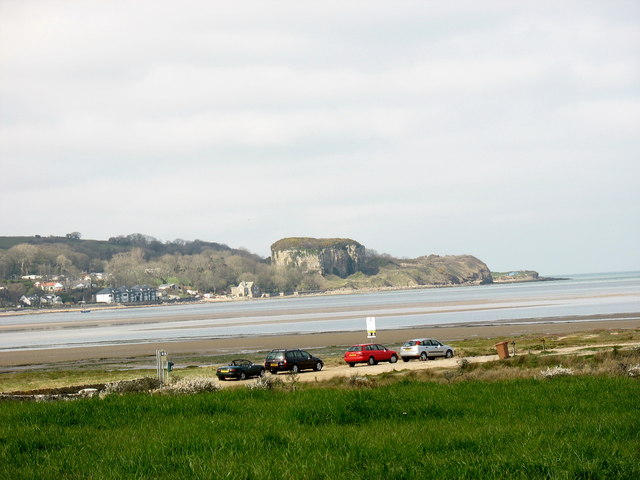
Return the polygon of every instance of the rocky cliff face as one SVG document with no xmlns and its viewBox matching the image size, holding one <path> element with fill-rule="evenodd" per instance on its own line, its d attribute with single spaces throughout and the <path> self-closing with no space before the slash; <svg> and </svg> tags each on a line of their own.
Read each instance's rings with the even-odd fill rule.
<svg viewBox="0 0 640 480">
<path fill-rule="evenodd" d="M 361 270 L 364 263 L 365 247 L 354 240 L 348 239 L 325 239 L 299 238 L 286 238 L 278 241 L 271 246 L 272 257 L 272 264 L 279 266 L 294 266 L 299 267 L 310 273 L 319 273 L 323 275 L 334 275 L 344 278 Z"/>
</svg>

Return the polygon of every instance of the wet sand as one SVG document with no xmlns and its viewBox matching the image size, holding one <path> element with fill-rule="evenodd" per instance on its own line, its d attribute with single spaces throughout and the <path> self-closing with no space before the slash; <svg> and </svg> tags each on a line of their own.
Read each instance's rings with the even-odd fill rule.
<svg viewBox="0 0 640 480">
<path fill-rule="evenodd" d="M 190 341 L 127 344 L 108 346 L 13 351 L 9 352 L 0 352 L 0 367 L 12 367 L 24 365 L 47 364 L 61 362 L 76 362 L 111 359 L 115 361 L 149 356 L 153 358 L 156 349 L 163 349 L 174 355 L 185 355 L 192 354 L 201 356 L 269 350 L 273 348 L 316 348 L 330 346 L 342 346 L 367 342 L 366 332 L 333 332 L 310 334 L 280 335 L 269 336 L 201 339 Z M 546 319 L 517 320 L 517 323 L 511 323 L 507 320 L 488 324 L 478 324 L 431 326 L 392 330 L 378 330 L 375 342 L 396 346 L 408 339 L 419 337 L 434 337 L 444 342 L 477 338 L 492 338 L 508 340 L 524 334 L 558 335 L 602 329 L 611 330 L 640 329 L 640 312 L 614 315 L 594 315 L 583 317 L 569 317 Z"/>
</svg>

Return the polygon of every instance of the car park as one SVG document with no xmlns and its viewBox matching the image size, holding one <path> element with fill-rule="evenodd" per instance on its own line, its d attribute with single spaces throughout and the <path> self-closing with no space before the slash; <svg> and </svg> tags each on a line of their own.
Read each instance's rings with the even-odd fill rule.
<svg viewBox="0 0 640 480">
<path fill-rule="evenodd" d="M 271 351 L 268 355 L 265 360 L 264 368 L 274 374 L 280 371 L 290 371 L 296 373 L 302 370 L 311 370 L 320 371 L 324 365 L 323 361 L 319 358 L 314 356 L 303 350 L 297 349 L 277 349 Z"/>
<path fill-rule="evenodd" d="M 244 380 L 247 378 L 257 376 L 259 377 L 265 375 L 265 370 L 264 366 L 257 364 L 245 359 L 236 359 L 229 363 L 228 365 L 217 368 L 216 375 L 220 380 L 225 380 L 231 378 L 235 378 L 240 380 Z"/>
<path fill-rule="evenodd" d="M 407 362 L 412 359 L 419 359 L 423 361 L 439 357 L 450 358 L 454 356 L 454 350 L 451 346 L 443 344 L 437 340 L 432 338 L 417 338 L 405 342 L 400 349 L 400 355 L 403 361 Z"/>
<path fill-rule="evenodd" d="M 358 363 L 367 363 L 370 365 L 374 365 L 381 361 L 387 361 L 391 363 L 397 362 L 398 358 L 397 352 L 379 344 L 358 344 L 350 347 L 344 354 L 344 360 L 350 367 L 354 367 Z"/>
</svg>

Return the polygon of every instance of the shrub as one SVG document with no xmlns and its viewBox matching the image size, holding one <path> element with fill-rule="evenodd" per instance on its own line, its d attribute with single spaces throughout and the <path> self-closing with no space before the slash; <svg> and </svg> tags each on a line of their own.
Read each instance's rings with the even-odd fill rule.
<svg viewBox="0 0 640 480">
<path fill-rule="evenodd" d="M 118 393 L 116 394 L 133 393 L 148 392 L 160 388 L 160 383 L 158 379 L 153 377 L 144 377 L 138 379 L 117 381 L 106 384 L 104 394 L 111 394 Z"/>
<path fill-rule="evenodd" d="M 553 367 L 549 367 L 546 369 L 541 371 L 541 375 L 545 378 L 549 378 L 565 376 L 569 376 L 574 374 L 574 371 L 570 368 L 565 368 L 561 366 L 557 366 Z"/>
<path fill-rule="evenodd" d="M 255 382 L 248 384 L 247 387 L 251 390 L 273 390 L 283 384 L 282 380 L 273 376 L 265 376 L 267 375 L 257 378 Z"/>
<path fill-rule="evenodd" d="M 629 366 L 627 369 L 627 374 L 632 377 L 640 378 L 640 364 L 636 364 L 638 365 Z"/>
<path fill-rule="evenodd" d="M 368 377 L 362 376 L 355 374 L 345 379 L 345 382 L 348 386 L 357 388 L 364 387 L 371 387 L 375 385 L 375 381 Z"/>
<path fill-rule="evenodd" d="M 207 377 L 184 377 L 169 385 L 163 389 L 164 391 L 185 394 L 192 394 L 204 392 L 214 392 L 220 390 L 221 388 L 215 381 L 214 379 Z"/>
<path fill-rule="evenodd" d="M 470 365 L 469 359 L 463 358 L 457 361 L 458 366 L 461 373 L 464 371 L 469 369 Z"/>
</svg>

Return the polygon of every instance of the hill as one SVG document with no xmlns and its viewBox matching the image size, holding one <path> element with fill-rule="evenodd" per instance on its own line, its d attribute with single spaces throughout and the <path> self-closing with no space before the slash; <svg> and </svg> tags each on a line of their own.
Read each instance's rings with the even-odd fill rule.
<svg viewBox="0 0 640 480">
<path fill-rule="evenodd" d="M 90 273 L 102 272 L 101 281 L 92 276 L 91 288 L 119 286 L 175 284 L 192 291 L 226 294 L 241 281 L 254 282 L 262 293 L 351 289 L 405 288 L 428 286 L 470 285 L 491 283 L 495 280 L 486 264 L 472 255 L 423 256 L 412 259 L 402 259 L 378 253 L 351 239 L 294 237 L 280 239 L 271 245 L 272 257 L 264 258 L 242 249 L 236 249 L 216 242 L 175 240 L 162 243 L 153 237 L 137 233 L 112 237 L 106 241 L 81 239 L 78 232 L 64 236 L 0 237 L 0 287 L 0 303 L 13 304 L 21 295 L 38 293 L 35 283 L 24 277 L 37 276 L 62 282 L 67 292 Z M 500 281 L 536 280 L 538 274 L 529 270 L 500 274 Z M 88 290 L 63 299 L 72 302 L 96 292 Z"/>
</svg>

